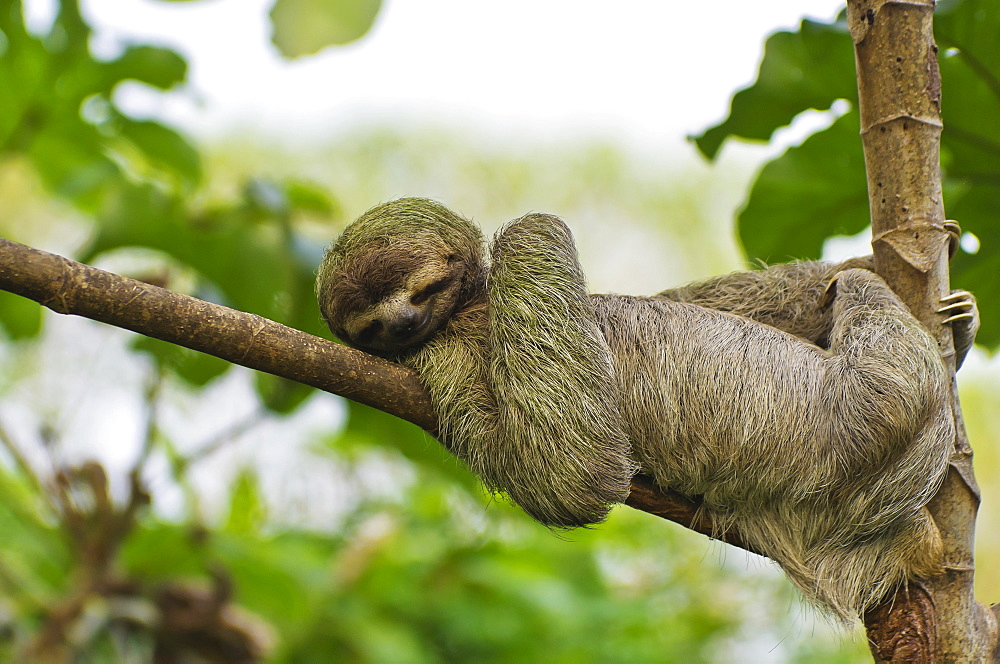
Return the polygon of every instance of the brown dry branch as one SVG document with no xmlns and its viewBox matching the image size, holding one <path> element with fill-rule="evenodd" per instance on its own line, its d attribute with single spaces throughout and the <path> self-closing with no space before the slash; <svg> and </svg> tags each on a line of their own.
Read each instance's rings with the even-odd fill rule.
<svg viewBox="0 0 1000 664">
<path fill-rule="evenodd" d="M 876 270 L 936 337 L 954 371 L 954 352 L 951 331 L 934 315 L 940 298 L 948 293 L 948 237 L 942 201 L 939 156 L 941 87 L 932 27 L 934 0 L 848 0 L 848 22 L 854 42 L 857 67 L 862 136 L 867 172 Z M 972 452 L 967 439 L 953 382 L 954 409 L 958 431 L 947 479 L 929 507 L 945 543 L 945 573 L 911 586 L 864 616 L 873 654 L 877 661 L 935 662 L 988 661 L 996 659 L 997 617 L 973 597 L 973 554 L 975 517 L 980 499 L 972 468 Z"/>
<path fill-rule="evenodd" d="M 366 404 L 412 423 L 430 432 L 437 428 L 429 397 L 415 372 L 403 366 L 309 334 L 253 314 L 242 312 L 98 269 L 0 238 L 0 288 L 33 300 L 57 312 L 82 316 L 218 357 L 233 363 L 286 378 Z M 675 522 L 700 533 L 745 548 L 737 532 L 714 533 L 711 522 L 700 513 L 696 502 L 676 492 L 659 490 L 648 477 L 636 477 L 626 505 Z"/>
</svg>

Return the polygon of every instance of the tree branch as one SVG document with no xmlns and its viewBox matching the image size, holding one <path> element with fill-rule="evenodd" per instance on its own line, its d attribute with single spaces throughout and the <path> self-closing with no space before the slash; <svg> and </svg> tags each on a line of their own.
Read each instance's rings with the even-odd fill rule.
<svg viewBox="0 0 1000 664">
<path fill-rule="evenodd" d="M 416 373 L 403 366 L 309 334 L 253 314 L 242 312 L 98 269 L 0 238 L 0 288 L 38 302 L 58 313 L 79 315 L 218 357 L 229 362 L 296 381 L 373 407 L 433 432 L 437 426 L 430 399 Z M 676 492 L 660 490 L 649 477 L 635 477 L 627 505 L 677 523 L 702 534 L 752 551 L 735 532 L 715 533 L 712 522 L 699 511 L 699 503 Z"/>
<path fill-rule="evenodd" d="M 229 362 L 300 382 L 374 407 L 430 430 L 435 428 L 430 402 L 416 374 L 405 367 L 294 329 L 262 317 L 221 306 L 98 269 L 0 238 L 0 288 L 35 301 L 59 313 L 83 316 L 221 358 Z"/>
</svg>

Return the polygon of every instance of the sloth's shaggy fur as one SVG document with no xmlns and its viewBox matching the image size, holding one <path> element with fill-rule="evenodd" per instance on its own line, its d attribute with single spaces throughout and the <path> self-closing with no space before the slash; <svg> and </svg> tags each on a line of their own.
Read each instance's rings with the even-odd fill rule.
<svg viewBox="0 0 1000 664">
<path fill-rule="evenodd" d="M 502 491 L 540 522 L 561 528 L 597 523 L 629 493 L 630 477 L 641 468 L 661 485 L 699 499 L 720 533 L 734 527 L 751 546 L 776 561 L 807 598 L 843 620 L 856 616 L 910 578 L 932 574 L 940 568 L 942 543 L 924 506 L 942 481 L 954 438 L 947 373 L 935 342 L 879 277 L 864 269 L 871 259 L 855 259 L 839 265 L 805 262 L 734 274 L 649 297 L 588 295 L 570 232 L 557 217 L 533 213 L 511 223 L 494 237 L 489 267 L 483 257 L 481 233 L 474 225 L 432 200 L 404 199 L 375 207 L 350 226 L 324 258 L 317 285 L 321 309 L 332 330 L 347 343 L 400 361 L 420 372 L 438 412 L 440 440 L 494 490 Z M 975 335 L 973 325 L 955 331 Z"/>
</svg>

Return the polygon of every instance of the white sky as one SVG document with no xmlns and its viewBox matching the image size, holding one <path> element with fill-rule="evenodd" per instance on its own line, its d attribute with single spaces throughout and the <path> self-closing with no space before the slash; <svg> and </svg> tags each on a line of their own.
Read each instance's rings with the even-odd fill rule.
<svg viewBox="0 0 1000 664">
<path fill-rule="evenodd" d="M 311 137 L 318 131 L 368 120 L 386 120 L 397 124 L 429 121 L 527 139 L 595 134 L 644 146 L 677 140 L 725 116 L 730 93 L 754 79 L 765 36 L 776 29 L 794 27 L 804 14 L 828 20 L 843 4 L 842 0 L 718 0 L 713 3 L 671 0 L 623 0 L 613 3 L 578 0 L 506 0 L 502 3 L 470 0 L 387 0 L 372 32 L 354 44 L 290 62 L 279 57 L 270 42 L 267 12 L 273 0 L 204 0 L 185 4 L 148 0 L 84 0 L 84 11 L 101 27 L 93 44 L 101 53 L 114 54 L 124 40 L 149 40 L 174 46 L 191 61 L 191 88 L 167 102 L 133 89 L 124 99 L 131 111 L 166 116 L 201 136 L 238 128 L 285 136 Z"/>
</svg>

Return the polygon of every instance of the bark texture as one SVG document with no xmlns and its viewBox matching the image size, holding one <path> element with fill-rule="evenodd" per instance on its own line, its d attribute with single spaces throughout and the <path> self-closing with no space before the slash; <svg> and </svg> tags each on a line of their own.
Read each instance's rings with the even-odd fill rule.
<svg viewBox="0 0 1000 664">
<path fill-rule="evenodd" d="M 951 332 L 935 313 L 941 297 L 948 294 L 949 233 L 945 223 L 939 167 L 941 85 L 932 28 L 934 0 L 848 0 L 848 20 L 855 47 L 858 78 L 862 138 L 866 162 L 876 270 L 939 341 L 946 360 L 954 372 L 954 348 Z M 966 436 L 953 380 L 954 410 L 958 430 L 947 479 L 929 507 L 945 543 L 944 573 L 903 590 L 864 616 L 872 651 L 877 661 L 934 662 L 993 661 L 996 655 L 997 622 L 995 613 L 975 601 L 973 593 L 975 516 L 980 499 L 972 468 L 972 452 Z"/>
</svg>

